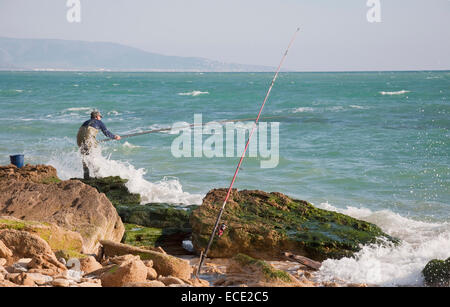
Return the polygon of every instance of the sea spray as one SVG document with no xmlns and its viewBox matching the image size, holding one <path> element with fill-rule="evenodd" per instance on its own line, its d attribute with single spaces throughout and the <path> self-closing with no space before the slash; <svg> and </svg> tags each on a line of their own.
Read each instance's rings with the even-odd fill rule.
<svg viewBox="0 0 450 307">
<path fill-rule="evenodd" d="M 178 95 L 183 96 L 191 96 L 195 97 L 201 95 L 209 94 L 209 92 L 205 91 L 201 91 L 193 90 L 195 91 L 180 93 L 178 93 Z"/>
<path fill-rule="evenodd" d="M 327 203 L 322 203 L 319 207 L 329 210 L 337 211 L 359 219 L 374 223 L 381 227 L 383 231 L 402 240 L 399 245 L 385 244 L 381 245 L 377 244 L 362 246 L 361 250 L 352 257 L 338 260 L 329 259 L 323 262 L 318 277 L 320 281 L 328 281 L 336 279 L 351 283 L 364 283 L 383 286 L 400 286 L 404 285 L 415 286 L 423 286 L 423 277 L 421 272 L 430 259 L 446 259 L 450 253 L 450 223 L 429 223 L 406 218 L 389 210 L 374 211 L 364 208 L 347 207 L 346 209 L 338 209 Z"/>
<path fill-rule="evenodd" d="M 399 91 L 380 91 L 379 93 L 382 95 L 401 95 L 411 92 L 407 90 L 401 90 Z"/>
<path fill-rule="evenodd" d="M 109 158 L 104 157 L 99 150 L 89 156 L 90 168 L 96 177 L 118 176 L 129 181 L 125 185 L 131 193 L 136 193 L 141 195 L 142 203 L 169 203 L 189 205 L 196 204 L 201 204 L 202 200 L 202 195 L 196 194 L 191 194 L 183 191 L 182 186 L 177 178 L 167 176 L 155 183 L 147 181 L 144 177 L 146 173 L 145 169 L 141 168 L 137 169 L 131 164 L 127 162 L 113 160 Z"/>
<path fill-rule="evenodd" d="M 159 203 L 170 203 L 188 205 L 201 204 L 203 195 L 184 192 L 181 184 L 177 178 L 166 176 L 154 183 L 145 179 L 146 170 L 142 168 L 135 168 L 131 163 L 124 161 L 117 161 L 102 155 L 100 147 L 89 155 L 87 160 L 91 176 L 101 177 L 114 176 L 118 176 L 129 181 L 125 184 L 130 192 L 140 194 L 143 204 L 152 202 Z M 82 174 L 81 154 L 77 151 L 73 150 L 72 151 L 58 152 L 54 152 L 45 163 L 53 166 L 57 169 L 59 178 L 65 180 L 72 178 L 80 178 Z"/>
</svg>

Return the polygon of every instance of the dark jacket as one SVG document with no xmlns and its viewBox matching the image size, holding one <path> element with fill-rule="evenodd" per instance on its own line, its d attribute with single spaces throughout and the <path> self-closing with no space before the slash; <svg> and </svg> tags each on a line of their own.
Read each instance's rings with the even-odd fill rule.
<svg viewBox="0 0 450 307">
<path fill-rule="evenodd" d="M 95 119 L 92 119 L 88 120 L 82 124 L 82 127 L 86 127 L 89 126 L 102 131 L 104 135 L 110 138 L 115 138 L 115 135 L 110 132 L 106 127 L 104 123 L 100 120 Z"/>
</svg>

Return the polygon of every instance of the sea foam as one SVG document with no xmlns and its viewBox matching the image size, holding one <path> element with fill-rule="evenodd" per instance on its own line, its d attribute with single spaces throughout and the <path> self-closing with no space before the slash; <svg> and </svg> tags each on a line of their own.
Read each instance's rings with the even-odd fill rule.
<svg viewBox="0 0 450 307">
<path fill-rule="evenodd" d="M 385 232 L 402 240 L 399 245 L 387 244 L 373 244 L 364 246 L 352 257 L 343 258 L 339 260 L 329 259 L 323 262 L 317 278 L 321 281 L 341 280 L 350 283 L 366 283 L 371 285 L 390 286 L 423 286 L 423 277 L 421 272 L 427 263 L 433 259 L 447 259 L 450 253 L 450 223 L 431 223 L 413 220 L 399 215 L 389 210 L 374 211 L 364 208 L 347 207 L 346 209 L 339 209 L 327 203 L 317 206 L 324 209 L 336 211 L 376 224 Z"/>
<path fill-rule="evenodd" d="M 195 96 L 193 97 L 206 94 L 209 94 L 209 92 L 205 91 L 206 92 L 198 91 L 194 90 L 194 91 L 182 93 L 178 93 L 178 95 L 183 96 Z"/>
<path fill-rule="evenodd" d="M 88 163 L 91 175 L 98 177 L 118 176 L 129 181 L 125 185 L 131 193 L 136 193 L 141 195 L 142 204 L 153 202 L 158 203 L 168 203 L 188 205 L 201 204 L 204 195 L 196 194 L 191 194 L 184 191 L 181 182 L 175 177 L 165 177 L 155 182 L 151 182 L 145 179 L 146 170 L 142 168 L 136 168 L 131 163 L 124 161 L 118 161 L 103 156 L 99 150 L 93 152 L 89 157 Z M 72 151 L 68 152 L 56 152 L 47 159 L 45 163 L 53 166 L 57 169 L 58 175 L 61 179 L 66 180 L 72 178 L 80 178 L 82 174 L 81 156 L 78 151 Z"/>
<path fill-rule="evenodd" d="M 401 90 L 399 91 L 380 91 L 379 93 L 382 95 L 400 95 L 405 94 L 411 92 L 407 90 Z"/>
</svg>

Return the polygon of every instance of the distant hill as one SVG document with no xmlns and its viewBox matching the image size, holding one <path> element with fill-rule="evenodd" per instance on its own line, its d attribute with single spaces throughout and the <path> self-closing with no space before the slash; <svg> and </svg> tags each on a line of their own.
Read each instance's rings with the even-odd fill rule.
<svg viewBox="0 0 450 307">
<path fill-rule="evenodd" d="M 246 71 L 273 71 L 273 67 L 236 64 L 209 60 L 205 58 L 169 56 L 148 52 L 135 48 L 115 43 L 75 41 L 54 39 L 27 39 L 5 38 L 0 37 L 0 70 L 82 70 L 93 71 L 100 70 L 123 71 Z"/>
</svg>

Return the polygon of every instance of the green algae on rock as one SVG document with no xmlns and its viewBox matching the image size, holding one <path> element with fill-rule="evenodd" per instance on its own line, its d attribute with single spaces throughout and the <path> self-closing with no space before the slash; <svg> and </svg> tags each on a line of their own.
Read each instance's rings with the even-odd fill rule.
<svg viewBox="0 0 450 307">
<path fill-rule="evenodd" d="M 450 286 L 450 257 L 445 260 L 434 259 L 427 263 L 425 267 L 422 272 L 423 276 L 424 276 L 425 284 L 429 286 L 435 286 L 446 287 Z"/>
<path fill-rule="evenodd" d="M 156 228 L 146 227 L 134 224 L 124 224 L 125 228 L 125 233 L 122 239 L 122 243 L 135 246 L 142 247 L 148 246 L 153 247 L 157 247 L 156 243 L 161 237 L 163 233 L 162 229 Z"/>
<path fill-rule="evenodd" d="M 69 253 L 81 253 L 83 246 L 83 240 L 80 234 L 75 232 L 64 229 L 54 224 L 46 222 L 27 221 L 8 216 L 0 216 L 0 229 L 11 229 L 30 232 L 36 234 L 47 242 L 53 251 L 61 250 L 65 250 Z"/>
<path fill-rule="evenodd" d="M 139 194 L 130 193 L 125 185 L 128 180 L 115 176 L 109 177 L 85 179 L 76 179 L 97 189 L 99 192 L 104 193 L 115 207 L 123 222 L 126 223 L 141 225 L 146 227 L 163 228 L 177 228 L 186 232 L 190 232 L 189 217 L 193 209 L 197 208 L 197 206 L 183 206 L 174 204 L 156 203 L 141 204 L 141 199 Z"/>
<path fill-rule="evenodd" d="M 173 255 L 182 255 L 192 253 L 182 248 L 182 242 L 190 237 L 190 231 L 183 231 L 177 228 L 159 228 L 149 227 L 133 224 L 125 224 L 125 233 L 121 243 L 144 248 L 154 248 L 161 247 L 167 252 Z"/>
<path fill-rule="evenodd" d="M 192 229 L 189 223 L 190 213 L 198 206 L 185 206 L 173 204 L 155 203 L 141 204 L 141 199 L 139 194 L 130 193 L 125 185 L 127 180 L 117 176 L 111 177 L 84 179 L 77 179 L 95 188 L 100 192 L 104 193 L 115 207 L 122 221 L 128 224 L 125 234 L 121 242 L 136 246 L 161 247 L 165 250 L 174 254 L 184 254 L 188 252 L 182 248 L 182 241 L 189 237 Z"/>
<path fill-rule="evenodd" d="M 141 202 L 141 198 L 139 194 L 130 193 L 125 185 L 128 180 L 120 178 L 119 176 L 109 176 L 111 177 L 85 179 L 73 178 L 93 187 L 97 189 L 97 192 L 104 193 L 114 206 L 123 205 L 139 205 Z"/>
<path fill-rule="evenodd" d="M 328 258 L 339 258 L 351 255 L 360 249 L 361 245 L 380 242 L 379 238 L 397 243 L 397 240 L 382 232 L 380 228 L 373 224 L 350 217 L 346 215 L 317 208 L 305 201 L 293 199 L 283 194 L 275 192 L 271 193 L 254 190 L 247 190 L 239 191 L 233 190 L 221 220 L 229 227 L 221 237 L 216 237 L 208 254 L 211 257 L 230 257 L 239 253 L 244 253 L 257 258 L 268 259 L 281 258 L 281 254 L 287 251 L 321 261 Z M 193 211 L 190 221 L 193 229 L 192 240 L 194 248 L 199 251 L 205 248 L 217 216 L 226 194 L 227 189 L 214 189 L 207 194 L 199 208 Z"/>
<path fill-rule="evenodd" d="M 171 204 L 153 203 L 142 205 L 118 205 L 116 208 L 123 221 L 127 223 L 131 223 L 149 227 L 162 228 L 176 228 L 183 232 L 190 232 L 191 228 L 189 222 L 189 218 L 192 210 L 198 206 L 190 206 L 188 207 Z"/>
</svg>

